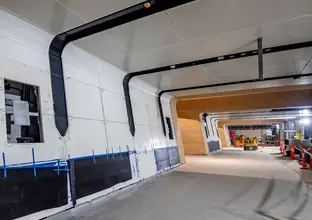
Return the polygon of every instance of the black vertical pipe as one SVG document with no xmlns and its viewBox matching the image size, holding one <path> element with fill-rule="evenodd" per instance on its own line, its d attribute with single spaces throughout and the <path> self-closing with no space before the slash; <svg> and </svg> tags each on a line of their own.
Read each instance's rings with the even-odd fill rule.
<svg viewBox="0 0 312 220">
<path fill-rule="evenodd" d="M 131 74 L 128 74 L 124 77 L 123 82 L 123 86 L 125 99 L 127 115 L 128 117 L 128 121 L 130 132 L 133 135 L 131 136 L 135 136 L 135 126 L 133 112 L 132 104 L 131 100 L 130 95 L 129 81 L 131 80 L 132 76 Z"/>
<path fill-rule="evenodd" d="M 258 67 L 259 75 L 259 79 L 262 80 L 264 79 L 263 66 L 263 53 L 262 38 L 258 38 L 257 43 L 258 41 Z"/>
<path fill-rule="evenodd" d="M 76 190 L 75 172 L 75 161 L 73 160 L 68 160 L 69 172 L 70 189 L 71 199 L 73 206 L 74 207 L 75 207 L 77 203 Z"/>
<path fill-rule="evenodd" d="M 162 128 L 164 136 L 166 136 L 166 130 L 163 111 L 161 100 L 161 97 L 162 93 L 160 92 L 157 98 L 158 105 L 160 117 L 161 123 Z"/>
</svg>

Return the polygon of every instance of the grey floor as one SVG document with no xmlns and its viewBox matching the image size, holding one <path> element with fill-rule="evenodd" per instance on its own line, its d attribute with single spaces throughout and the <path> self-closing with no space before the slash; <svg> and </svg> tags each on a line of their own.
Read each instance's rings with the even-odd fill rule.
<svg viewBox="0 0 312 220">
<path fill-rule="evenodd" d="M 143 185 L 136 190 L 110 200 L 104 203 L 91 206 L 86 210 L 75 214 L 71 220 L 164 220 L 170 219 L 189 220 L 202 220 L 206 219 L 219 220 L 252 219 L 250 220 L 267 219 L 311 219 L 312 207 L 308 181 L 310 177 L 309 171 L 300 171 L 297 164 L 277 155 L 275 149 L 271 149 L 255 152 L 245 152 L 238 150 L 227 150 L 220 154 L 212 156 L 189 156 L 185 165 L 171 172 Z M 305 176 L 305 181 L 302 181 L 302 176 Z"/>
</svg>

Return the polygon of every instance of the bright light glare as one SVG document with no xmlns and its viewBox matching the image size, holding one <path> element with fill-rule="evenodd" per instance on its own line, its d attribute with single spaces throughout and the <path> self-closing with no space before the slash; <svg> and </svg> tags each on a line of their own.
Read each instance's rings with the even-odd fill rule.
<svg viewBox="0 0 312 220">
<path fill-rule="evenodd" d="M 310 123 L 310 119 L 308 118 L 306 118 L 302 120 L 302 122 L 305 126 L 306 125 Z"/>
<path fill-rule="evenodd" d="M 305 116 L 309 116 L 310 112 L 309 109 L 303 109 L 305 110 L 300 110 L 299 113 L 300 115 Z"/>
<path fill-rule="evenodd" d="M 276 124 L 276 127 L 278 131 L 279 129 L 279 124 Z"/>
</svg>

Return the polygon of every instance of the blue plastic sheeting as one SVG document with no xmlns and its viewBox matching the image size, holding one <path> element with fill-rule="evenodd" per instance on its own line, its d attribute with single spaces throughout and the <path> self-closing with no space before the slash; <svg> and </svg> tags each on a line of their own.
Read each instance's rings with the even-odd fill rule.
<svg viewBox="0 0 312 220">
<path fill-rule="evenodd" d="M 178 149 L 178 147 L 169 147 L 165 148 L 159 148 L 154 150 L 155 157 L 157 169 L 157 171 L 159 171 L 167 168 L 171 168 L 179 164 L 180 163 L 180 159 Z"/>
</svg>

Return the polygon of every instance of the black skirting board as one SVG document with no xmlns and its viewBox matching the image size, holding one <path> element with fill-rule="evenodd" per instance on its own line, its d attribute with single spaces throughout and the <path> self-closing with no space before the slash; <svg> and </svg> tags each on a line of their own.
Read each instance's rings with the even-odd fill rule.
<svg viewBox="0 0 312 220">
<path fill-rule="evenodd" d="M 132 175 L 131 170 L 130 161 L 128 153 L 122 153 L 118 154 L 113 155 L 82 159 L 77 160 L 73 159 L 74 161 L 75 183 L 75 195 L 77 199 L 90 195 L 95 193 L 109 188 L 119 183 L 127 181 L 132 179 Z"/>
<path fill-rule="evenodd" d="M 7 177 L 4 178 L 3 170 L 0 170 L 0 220 L 10 220 L 24 216 L 44 210 L 63 206 L 68 204 L 67 181 L 67 172 L 60 172 L 60 176 L 54 169 L 56 168 L 37 168 L 37 174 L 35 178 L 33 169 L 11 169 L 7 170 Z"/>
</svg>

